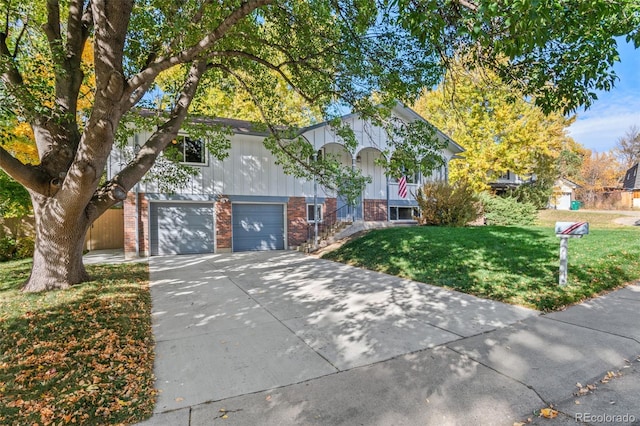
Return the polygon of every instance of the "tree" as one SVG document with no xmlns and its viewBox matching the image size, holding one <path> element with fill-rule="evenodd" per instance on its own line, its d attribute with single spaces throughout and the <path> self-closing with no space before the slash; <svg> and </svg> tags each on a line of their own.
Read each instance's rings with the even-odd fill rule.
<svg viewBox="0 0 640 426">
<path fill-rule="evenodd" d="M 565 7 L 565 1 L 540 2 L 529 0 L 519 2 L 454 0 L 394 1 L 348 0 L 344 1 L 252 0 L 242 1 L 174 0 L 79 0 L 17 1 L 1 0 L 5 26 L 0 32 L 0 109 L 3 119 L 25 121 L 33 129 L 39 164 L 28 165 L 0 146 L 0 167 L 29 191 L 36 221 L 36 244 L 31 275 L 23 290 L 32 291 L 61 288 L 89 279 L 82 262 L 82 242 L 89 225 L 109 207 L 125 198 L 177 134 L 188 115 L 190 105 L 202 86 L 220 87 L 232 80 L 248 94 L 273 136 L 269 148 L 293 165 L 294 172 L 324 175 L 321 166 L 300 160 L 309 157 L 309 149 L 300 141 L 287 139 L 272 89 L 279 80 L 329 117 L 342 104 L 382 122 L 395 99 L 411 103 L 421 88 L 434 86 L 440 79 L 448 61 L 456 51 L 474 52 L 476 59 L 493 65 L 509 79 L 517 79 L 547 110 L 557 106 L 568 109 L 590 102 L 592 89 L 609 88 L 616 79 L 610 68 L 618 57 L 613 37 L 624 33 L 640 42 L 637 2 L 597 1 Z M 159 115 L 155 131 L 118 174 L 105 183 L 100 180 L 117 135 L 125 132 L 130 110 L 143 104 L 160 73 L 172 70 L 180 77 L 170 102 Z M 81 110 L 82 87 L 89 75 L 96 76 L 90 109 Z M 88 71 L 81 61 L 85 49 L 92 49 L 94 61 Z M 383 108 L 373 105 L 373 92 Z M 224 151 L 224 143 L 212 148 Z"/>
<path fill-rule="evenodd" d="M 592 152 L 588 151 L 588 155 L 584 159 L 581 169 L 580 178 L 576 180 L 581 187 L 579 190 L 580 198 L 588 205 L 593 205 L 597 199 L 597 195 L 609 188 L 615 188 L 619 187 L 624 172 L 621 172 L 621 168 L 613 153 L 609 152 L 604 153 Z"/>
<path fill-rule="evenodd" d="M 574 143 L 565 132 L 571 121 L 554 112 L 546 114 L 512 86 L 504 82 L 492 70 L 482 69 L 467 70 L 463 60 L 459 60 L 435 91 L 425 91 L 413 108 L 450 136 L 465 148 L 464 157 L 450 162 L 450 177 L 452 182 L 465 181 L 478 193 L 484 191 L 503 174 L 511 172 L 523 177 L 535 175 L 539 186 L 544 190 L 549 189 L 557 177 L 557 165 L 558 153 L 565 147 Z"/>
<path fill-rule="evenodd" d="M 618 158 L 625 171 L 640 161 L 640 130 L 637 126 L 633 125 L 626 131 L 625 135 L 619 138 L 614 149 L 614 153 Z"/>
<path fill-rule="evenodd" d="M 14 180 L 2 170 L 0 170 L 0 217 L 9 217 L 18 218 L 23 217 L 31 213 L 31 204 L 28 191 L 21 185 Z M 19 123 L 15 121 L 0 127 L 0 146 L 11 144 L 9 148 L 11 154 L 21 161 L 26 162 L 37 161 L 37 153 L 33 139 L 33 135 L 29 126 L 25 123 Z"/>
</svg>

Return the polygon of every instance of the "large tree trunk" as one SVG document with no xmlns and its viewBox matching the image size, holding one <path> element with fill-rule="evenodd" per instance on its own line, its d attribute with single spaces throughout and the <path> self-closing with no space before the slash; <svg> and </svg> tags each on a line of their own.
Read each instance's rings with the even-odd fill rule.
<svg viewBox="0 0 640 426">
<path fill-rule="evenodd" d="M 57 202 L 50 200 L 44 205 L 39 205 L 34 202 L 34 207 L 36 239 L 31 274 L 21 290 L 28 292 L 35 292 L 62 289 L 88 280 L 89 278 L 84 266 L 82 257 L 85 236 L 90 222 L 85 216 L 68 214 Z"/>
</svg>

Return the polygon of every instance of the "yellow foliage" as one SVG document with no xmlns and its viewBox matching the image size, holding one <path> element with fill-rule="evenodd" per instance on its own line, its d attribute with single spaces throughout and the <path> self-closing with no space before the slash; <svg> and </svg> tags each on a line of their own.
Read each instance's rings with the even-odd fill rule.
<svg viewBox="0 0 640 426">
<path fill-rule="evenodd" d="M 413 107 L 416 111 L 451 137 L 465 149 L 463 159 L 450 162 L 450 178 L 452 182 L 464 180 L 477 192 L 487 189 L 489 184 L 508 171 L 523 177 L 535 174 L 539 177 L 554 178 L 556 160 L 561 150 L 573 141 L 567 135 L 566 131 L 571 121 L 558 113 L 546 115 L 531 102 L 500 80 L 498 76 L 486 70 L 467 70 L 460 61 L 447 76 L 444 83 L 433 91 L 425 91 Z"/>
</svg>

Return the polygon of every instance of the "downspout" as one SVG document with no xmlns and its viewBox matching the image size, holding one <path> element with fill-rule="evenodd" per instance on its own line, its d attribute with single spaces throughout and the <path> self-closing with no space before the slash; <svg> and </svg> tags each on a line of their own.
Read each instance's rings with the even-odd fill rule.
<svg viewBox="0 0 640 426">
<path fill-rule="evenodd" d="M 139 219 L 140 221 L 139 214 L 139 185 L 140 184 L 136 183 L 135 188 L 135 216 L 136 220 L 135 221 L 135 245 L 136 257 L 140 257 L 139 231 Z"/>
<path fill-rule="evenodd" d="M 352 154 L 352 171 L 355 172 L 356 166 L 356 155 L 354 154 Z M 355 203 L 353 206 L 353 217 L 354 223 L 357 219 L 357 206 Z"/>
<path fill-rule="evenodd" d="M 319 221 L 317 205 L 317 181 L 316 174 L 314 171 L 313 178 L 314 194 L 313 198 L 314 212 L 314 248 L 317 249 L 318 247 L 318 221 Z M 317 151 L 315 151 L 313 157 L 314 164 L 317 163 Z"/>
<path fill-rule="evenodd" d="M 390 220 L 390 196 L 389 192 L 390 188 L 390 180 L 388 174 L 386 177 L 386 202 L 387 218 L 387 222 L 391 221 Z"/>
</svg>

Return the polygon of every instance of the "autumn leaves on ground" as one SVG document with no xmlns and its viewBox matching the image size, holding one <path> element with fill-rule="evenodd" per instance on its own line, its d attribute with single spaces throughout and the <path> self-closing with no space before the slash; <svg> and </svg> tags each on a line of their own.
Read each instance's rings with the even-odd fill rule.
<svg viewBox="0 0 640 426">
<path fill-rule="evenodd" d="M 21 285 L 29 275 L 30 261 L 3 262 L 0 274 L 0 425 L 130 424 L 150 417 L 155 399 L 152 371 L 154 347 L 150 321 L 151 302 L 148 287 L 147 264 L 107 265 L 89 266 L 88 270 L 94 280 L 69 290 L 36 294 L 24 294 L 19 291 Z"/>
</svg>

